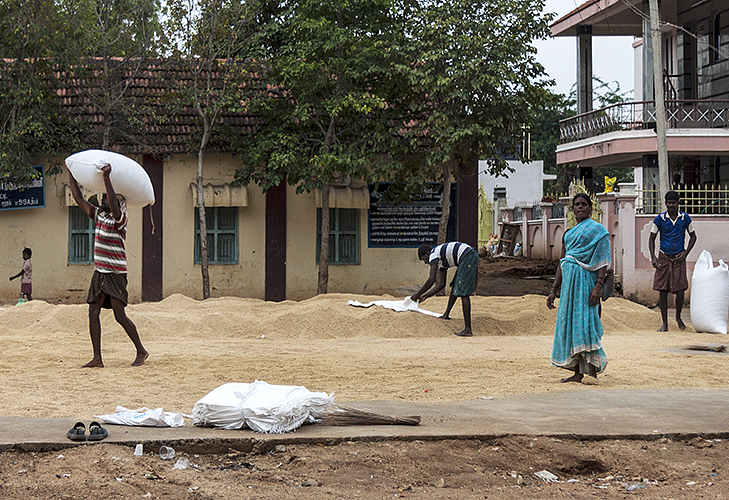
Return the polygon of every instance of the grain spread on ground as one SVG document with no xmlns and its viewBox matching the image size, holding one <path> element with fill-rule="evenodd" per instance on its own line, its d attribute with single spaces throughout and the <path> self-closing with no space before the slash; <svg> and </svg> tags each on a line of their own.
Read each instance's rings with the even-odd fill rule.
<svg viewBox="0 0 729 500">
<path fill-rule="evenodd" d="M 368 301 L 403 297 L 338 294 L 324 294 L 305 301 L 266 302 L 262 300 L 226 297 L 199 301 L 175 294 L 157 303 L 131 304 L 126 311 L 136 324 L 151 358 L 143 367 L 131 368 L 135 349 L 109 310 L 102 313 L 102 347 L 105 369 L 80 369 L 91 357 L 86 304 L 55 305 L 38 300 L 0 310 L 1 374 L 3 384 L 0 401 L 3 416 L 74 417 L 81 419 L 113 412 L 116 406 L 161 408 L 187 414 L 197 400 L 222 383 L 262 380 L 272 384 L 303 385 L 309 390 L 333 393 L 337 401 L 391 400 L 420 403 L 443 403 L 480 398 L 577 390 L 687 388 L 726 388 L 729 356 L 718 354 L 700 356 L 670 352 L 673 347 L 722 341 L 724 336 L 678 330 L 672 321 L 668 333 L 655 332 L 660 323 L 660 313 L 624 299 L 614 297 L 603 304 L 604 346 L 610 362 L 598 388 L 556 382 L 567 373 L 549 365 L 556 311 L 547 310 L 544 296 L 498 297 L 472 297 L 474 338 L 458 338 L 451 333 L 463 328 L 460 308 L 454 307 L 450 321 L 415 313 L 347 306 L 347 300 Z M 421 305 L 427 310 L 443 312 L 448 298 L 432 297 Z"/>
</svg>

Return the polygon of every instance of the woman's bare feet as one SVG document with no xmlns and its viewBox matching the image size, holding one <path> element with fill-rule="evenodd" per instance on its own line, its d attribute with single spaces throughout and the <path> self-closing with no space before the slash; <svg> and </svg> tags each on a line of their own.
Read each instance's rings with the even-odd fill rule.
<svg viewBox="0 0 729 500">
<path fill-rule="evenodd" d="M 583 380 L 583 375 L 580 373 L 576 373 L 570 377 L 566 378 L 560 380 L 561 383 L 567 383 L 572 382 L 579 383 Z"/>
<path fill-rule="evenodd" d="M 86 364 L 81 367 L 83 368 L 105 367 L 104 366 L 103 361 L 100 359 L 95 358 Z"/>
<path fill-rule="evenodd" d="M 140 366 L 144 364 L 148 358 L 149 354 L 146 350 L 143 354 L 138 354 L 135 360 L 132 364 L 131 366 Z"/>
</svg>

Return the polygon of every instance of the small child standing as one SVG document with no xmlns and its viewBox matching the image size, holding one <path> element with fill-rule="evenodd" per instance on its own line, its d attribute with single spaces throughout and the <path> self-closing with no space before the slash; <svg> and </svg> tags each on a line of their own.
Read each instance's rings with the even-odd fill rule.
<svg viewBox="0 0 729 500">
<path fill-rule="evenodd" d="M 30 301 L 32 300 L 32 264 L 30 260 L 32 255 L 32 250 L 29 248 L 25 248 L 22 252 L 22 254 L 24 261 L 21 271 L 16 275 L 9 278 L 10 282 L 11 281 L 21 276 L 21 290 L 20 297 Z"/>
</svg>

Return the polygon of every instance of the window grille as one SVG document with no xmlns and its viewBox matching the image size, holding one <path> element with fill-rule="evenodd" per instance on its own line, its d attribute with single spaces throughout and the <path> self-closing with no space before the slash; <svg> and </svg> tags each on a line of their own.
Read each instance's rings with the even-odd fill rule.
<svg viewBox="0 0 729 500">
<path fill-rule="evenodd" d="M 330 220 L 329 263 L 337 265 L 355 264 L 359 264 L 359 242 L 360 238 L 359 231 L 359 209 L 330 208 Z M 318 264 L 321 247 L 321 207 L 317 211 L 317 226 L 316 259 Z"/>
<path fill-rule="evenodd" d="M 208 264 L 238 264 L 238 207 L 209 207 L 205 209 L 207 240 Z M 199 209 L 195 208 L 195 249 L 194 260 L 195 264 L 201 264 L 200 247 L 200 234 Z"/>
<path fill-rule="evenodd" d="M 89 264 L 94 262 L 94 243 L 95 229 L 93 221 L 79 206 L 69 206 L 69 235 L 68 262 L 71 264 Z"/>
</svg>

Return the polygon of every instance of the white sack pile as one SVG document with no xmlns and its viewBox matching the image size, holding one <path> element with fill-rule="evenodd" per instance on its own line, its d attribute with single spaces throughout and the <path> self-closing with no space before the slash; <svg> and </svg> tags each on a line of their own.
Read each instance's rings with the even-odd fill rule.
<svg viewBox="0 0 729 500">
<path fill-rule="evenodd" d="M 253 383 L 227 383 L 215 389 L 196 402 L 192 410 L 193 423 L 197 426 L 206 426 L 227 429 L 239 429 L 247 427 L 260 433 L 285 433 L 296 429 L 306 422 L 313 423 L 336 409 L 333 396 L 322 392 L 311 392 L 301 386 L 271 385 L 261 380 Z"/>
</svg>

